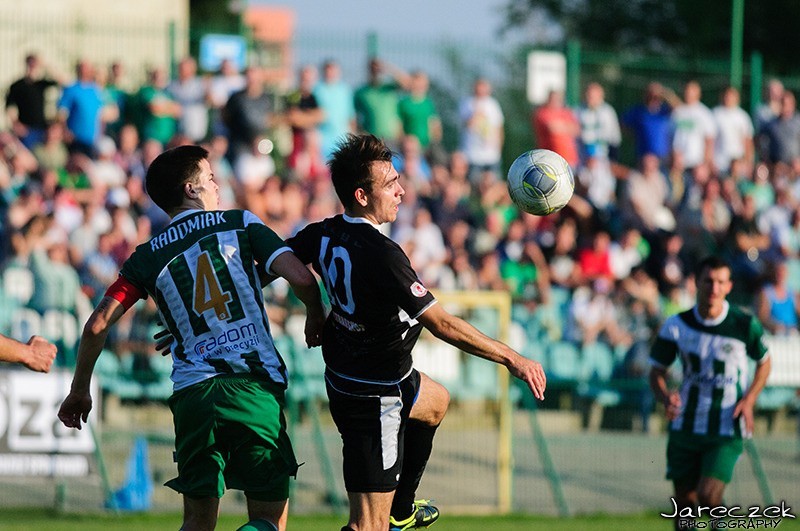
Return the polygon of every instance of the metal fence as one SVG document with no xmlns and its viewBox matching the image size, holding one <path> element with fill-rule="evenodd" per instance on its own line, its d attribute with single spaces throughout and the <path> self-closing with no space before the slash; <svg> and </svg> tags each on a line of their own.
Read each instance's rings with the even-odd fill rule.
<svg viewBox="0 0 800 531">
<path fill-rule="evenodd" d="M 406 70 L 421 69 L 428 73 L 432 81 L 431 94 L 442 118 L 445 148 L 454 149 L 459 141 L 458 101 L 470 94 L 473 80 L 479 76 L 490 78 L 506 116 L 505 162 L 510 163 L 518 153 L 535 146 L 529 117 L 533 108 L 525 97 L 527 53 L 533 49 L 525 43 L 493 40 L 423 38 L 418 36 L 386 33 L 346 34 L 334 31 L 309 31 L 299 28 L 291 45 L 294 67 L 304 64 L 319 64 L 326 59 L 335 59 L 341 64 L 344 79 L 356 88 L 365 81 L 368 57 L 378 56 Z M 122 61 L 128 72 L 128 83 L 134 88 L 144 81 L 146 68 L 154 65 L 171 67 L 197 43 L 203 32 L 201 28 L 187 28 L 178 23 L 151 22 L 145 19 L 121 20 L 109 17 L 32 16 L 13 11 L 0 14 L 0 86 L 6 87 L 22 73 L 24 55 L 34 50 L 69 78 L 78 58 L 88 58 L 104 68 L 114 61 Z M 580 43 L 572 42 L 560 49 L 568 58 L 568 92 L 570 103 L 577 104 L 583 86 L 590 81 L 598 81 L 606 87 L 608 101 L 620 112 L 639 101 L 644 87 L 650 80 L 658 80 L 677 91 L 690 79 L 698 79 L 704 89 L 704 101 L 710 105 L 716 104 L 720 91 L 731 79 L 728 59 L 710 57 L 702 59 L 646 56 L 636 53 L 581 48 Z M 762 79 L 770 74 L 761 70 L 760 56 L 754 53 L 744 66 L 743 105 L 751 110 L 760 97 Z M 800 77 L 784 77 L 785 84 L 792 89 L 800 88 Z M 245 33 L 255 57 L 257 48 L 249 34 Z M 629 149 L 623 149 L 623 161 L 632 162 Z"/>
</svg>

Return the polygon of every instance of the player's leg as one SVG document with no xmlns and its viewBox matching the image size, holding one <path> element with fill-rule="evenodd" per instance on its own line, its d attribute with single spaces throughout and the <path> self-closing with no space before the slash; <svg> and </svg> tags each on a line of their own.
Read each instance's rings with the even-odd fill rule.
<svg viewBox="0 0 800 531">
<path fill-rule="evenodd" d="M 679 515 L 683 509 L 691 508 L 695 513 L 698 502 L 696 489 L 699 480 L 703 454 L 702 438 L 691 434 L 679 432 L 670 432 L 668 437 L 667 454 L 667 478 L 672 480 L 674 488 L 674 500 Z M 687 529 L 694 519 L 688 518 L 681 518 L 676 516 L 673 521 L 676 530 L 681 529 Z"/>
<path fill-rule="evenodd" d="M 213 443 L 213 421 L 215 406 L 213 398 L 214 378 L 181 390 L 173 394 L 168 401 L 174 420 L 176 457 L 178 476 L 165 484 L 183 495 L 184 503 L 184 519 L 182 530 L 189 531 L 214 529 L 217 519 L 219 500 L 224 491 L 222 472 L 224 468 L 224 460 Z"/>
<path fill-rule="evenodd" d="M 404 434 L 404 442 L 403 461 L 399 484 L 396 490 L 391 512 L 392 525 L 403 530 L 407 524 L 420 527 L 432 524 L 438 517 L 438 510 L 426 502 L 415 504 L 416 491 L 419 485 L 432 449 L 434 436 L 439 425 L 445 416 L 449 403 L 449 393 L 442 385 L 436 382 L 423 373 L 419 373 L 420 379 L 419 387 Z"/>
<path fill-rule="evenodd" d="M 711 437 L 708 451 L 704 454 L 701 471 L 701 476 L 698 482 L 697 493 L 699 503 L 705 506 L 715 507 L 723 504 L 723 495 L 726 484 L 732 480 L 735 466 L 743 451 L 743 442 L 742 438 L 724 437 Z"/>
<path fill-rule="evenodd" d="M 285 531 L 288 519 L 288 500 L 278 501 L 262 501 L 247 497 L 247 503 L 249 522 L 236 531 Z"/>
<path fill-rule="evenodd" d="M 198 498 L 193 498 L 184 494 L 184 517 L 181 531 L 214 531 L 216 524 L 218 515 L 219 503 L 219 499 L 210 497 Z"/>
<path fill-rule="evenodd" d="M 710 477 L 701 477 L 697 487 L 697 499 L 699 504 L 705 506 L 714 507 L 722 505 L 724 492 L 726 483 L 716 478 Z"/>
<path fill-rule="evenodd" d="M 420 422 L 429 426 L 438 427 L 446 414 L 449 404 L 450 396 L 446 388 L 426 375 L 425 373 L 419 372 L 420 379 L 419 390 L 415 399 L 409 418 Z"/>
<path fill-rule="evenodd" d="M 326 384 L 330 413 L 342 438 L 343 448 L 343 474 L 350 505 L 349 527 L 354 530 L 377 529 L 384 531 L 388 528 L 392 498 L 399 480 L 403 458 L 403 434 L 418 386 L 419 379 L 416 375 L 412 383 L 386 384 L 354 380 L 326 371 Z"/>
<path fill-rule="evenodd" d="M 694 513 L 698 504 L 698 498 L 696 489 L 697 483 L 693 480 L 677 480 L 673 482 L 674 488 L 674 499 L 677 512 L 680 514 L 682 510 L 690 508 Z M 675 530 L 688 529 L 689 522 L 693 522 L 695 519 L 676 517 L 673 520 Z"/>
<path fill-rule="evenodd" d="M 350 511 L 348 526 L 355 531 L 386 531 L 387 527 L 387 522 L 394 492 L 369 492 L 365 493 L 357 492 L 348 492 Z"/>
<path fill-rule="evenodd" d="M 226 483 L 229 488 L 243 490 L 246 495 L 249 521 L 241 530 L 283 530 L 287 527 L 289 487 L 291 477 L 296 475 L 298 467 L 286 428 L 286 421 L 283 414 L 284 398 L 283 390 L 268 382 L 245 377 L 227 377 L 225 395 L 219 394 L 220 410 L 216 420 L 218 427 L 216 435 L 220 445 L 227 449 L 230 456 L 225 472 Z"/>
</svg>

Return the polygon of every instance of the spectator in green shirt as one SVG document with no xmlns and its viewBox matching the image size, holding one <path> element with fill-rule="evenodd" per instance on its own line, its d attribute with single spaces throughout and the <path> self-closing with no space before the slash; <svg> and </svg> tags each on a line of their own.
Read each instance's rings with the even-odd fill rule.
<svg viewBox="0 0 800 531">
<path fill-rule="evenodd" d="M 138 94 L 138 99 L 141 106 L 142 120 L 140 135 L 143 140 L 156 140 L 163 146 L 167 145 L 177 131 L 177 120 L 181 113 L 181 107 L 167 90 L 167 77 L 163 68 L 155 68 L 148 73 L 149 84 L 142 87 Z"/>
<path fill-rule="evenodd" d="M 399 91 L 408 89 L 410 81 L 409 75 L 400 69 L 382 61 L 373 57 L 369 62 L 369 81 L 355 92 L 354 103 L 359 129 L 364 132 L 372 134 L 395 146 L 402 132 L 402 124 L 398 113 Z M 384 72 L 388 72 L 392 77 L 391 81 L 384 81 Z"/>
<path fill-rule="evenodd" d="M 428 93 L 430 83 L 427 75 L 422 71 L 418 70 L 411 73 L 409 80 L 409 94 L 400 99 L 398 106 L 398 111 L 402 124 L 404 134 L 416 136 L 422 148 L 426 149 L 431 142 L 438 142 L 441 138 L 441 123 L 434 104 Z"/>
</svg>

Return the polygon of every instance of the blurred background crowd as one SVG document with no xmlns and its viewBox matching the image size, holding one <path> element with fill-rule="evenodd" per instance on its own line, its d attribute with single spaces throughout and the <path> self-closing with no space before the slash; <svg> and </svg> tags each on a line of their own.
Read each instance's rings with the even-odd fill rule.
<svg viewBox="0 0 800 531">
<path fill-rule="evenodd" d="M 80 60 L 73 75 L 48 69 L 46 58 L 32 54 L 20 59 L 22 76 L 6 89 L 7 130 L 0 132 L 0 203 L 2 282 L 1 328 L 18 336 L 40 332 L 61 340 L 60 365 L 74 364 L 74 344 L 90 304 L 98 301 L 132 250 L 165 227 L 169 220 L 144 193 L 143 178 L 149 163 L 164 149 L 189 142 L 205 145 L 221 192 L 221 208 L 248 208 L 285 238 L 306 224 L 341 212 L 325 163 L 341 134 L 366 131 L 385 139 L 396 153 L 395 162 L 406 191 L 397 221 L 385 231 L 404 248 L 427 287 L 439 290 L 503 290 L 513 294 L 516 346 L 526 355 L 542 359 L 545 344 L 582 352 L 601 344 L 612 360 L 601 376 L 640 377 L 646 372 L 647 345 L 663 318 L 693 305 L 692 266 L 712 252 L 725 256 L 733 266 L 734 301 L 756 312 L 771 335 L 797 334 L 800 273 L 800 124 L 794 94 L 773 78 L 755 116 L 743 111 L 736 88 L 723 89 L 719 102 L 706 101 L 701 84 L 691 79 L 673 90 L 654 81 L 647 85 L 639 105 L 617 109 L 598 83 L 587 83 L 579 108 L 566 107 L 563 94 L 555 91 L 530 114 L 531 147 L 555 150 L 571 164 L 576 180 L 576 195 L 563 211 L 543 218 L 520 213 L 508 199 L 503 171 L 513 161 L 502 160 L 505 117 L 489 79 L 478 78 L 457 109 L 438 109 L 430 95 L 426 71 L 409 71 L 374 57 L 368 62 L 367 82 L 359 86 L 344 77 L 335 59 L 299 67 L 293 88 L 279 90 L 267 71 L 252 65 L 239 72 L 231 61 L 223 61 L 218 73 L 199 73 L 195 58 L 182 59 L 172 80 L 163 69 L 152 69 L 142 87 L 127 82 L 124 62 L 102 65 Z M 117 331 L 111 351 L 131 359 L 145 379 L 154 356 L 151 338 L 155 323 L 155 306 L 142 302 Z M 267 289 L 268 307 L 277 336 L 295 305 L 286 286 L 276 282 Z M 458 142 L 443 142 L 442 112 L 458 113 Z M 618 156 L 625 143 L 634 145 L 636 164 L 622 164 Z"/>
</svg>

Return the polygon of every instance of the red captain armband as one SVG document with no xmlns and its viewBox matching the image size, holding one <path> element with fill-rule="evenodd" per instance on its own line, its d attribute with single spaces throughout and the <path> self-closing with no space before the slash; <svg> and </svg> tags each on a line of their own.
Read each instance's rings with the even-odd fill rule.
<svg viewBox="0 0 800 531">
<path fill-rule="evenodd" d="M 120 276 L 106 291 L 105 296 L 113 298 L 123 305 L 126 311 L 127 310 L 140 299 L 146 298 L 147 294 L 135 286 L 123 276 Z"/>
</svg>

